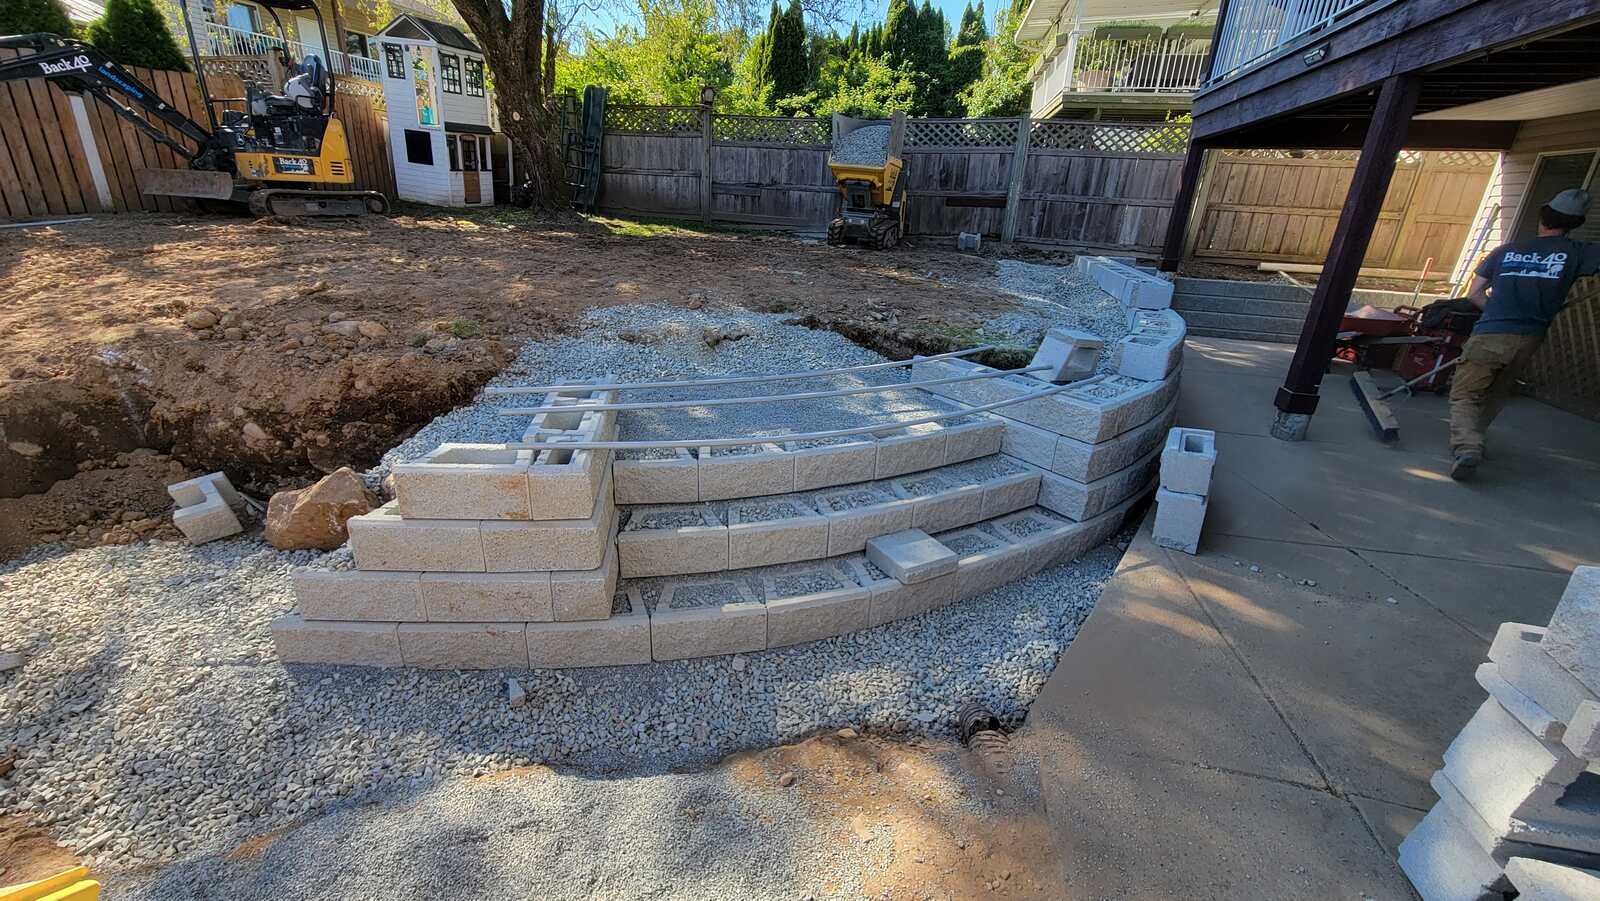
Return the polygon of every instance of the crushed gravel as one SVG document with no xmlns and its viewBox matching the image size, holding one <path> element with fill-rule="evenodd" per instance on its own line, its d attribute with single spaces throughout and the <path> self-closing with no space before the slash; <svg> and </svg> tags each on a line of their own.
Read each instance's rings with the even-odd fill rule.
<svg viewBox="0 0 1600 901">
<path fill-rule="evenodd" d="M 831 158 L 833 162 L 849 165 L 880 166 L 887 162 L 891 125 L 864 125 L 848 133 L 834 143 Z"/>
<path fill-rule="evenodd" d="M 1014 260 L 998 260 L 994 286 L 1022 300 L 1025 309 L 1008 312 L 992 318 L 985 326 L 985 332 L 999 335 L 1019 344 L 1037 344 L 1047 329 L 1060 327 L 1081 329 L 1103 337 L 1107 349 L 1129 333 L 1128 315 L 1119 301 L 1070 267 L 1030 263 Z M 1103 351 L 1096 372 L 1114 372 L 1112 354 Z"/>
</svg>

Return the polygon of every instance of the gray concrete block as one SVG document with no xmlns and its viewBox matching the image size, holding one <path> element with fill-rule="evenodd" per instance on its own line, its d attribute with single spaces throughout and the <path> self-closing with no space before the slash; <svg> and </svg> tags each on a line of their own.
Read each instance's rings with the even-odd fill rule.
<svg viewBox="0 0 1600 901">
<path fill-rule="evenodd" d="M 838 439 L 821 439 L 811 442 L 786 442 L 783 447 L 794 455 L 795 475 L 793 491 L 806 491 L 871 480 L 875 477 L 877 461 L 877 443 L 871 436 L 852 436 Z"/>
<path fill-rule="evenodd" d="M 243 506 L 242 501 L 226 475 L 221 472 L 213 472 L 166 486 L 169 495 L 179 507 L 187 507 L 203 503 L 209 495 L 204 486 L 209 486 L 231 508 L 238 512 Z"/>
<path fill-rule="evenodd" d="M 836 556 L 863 550 L 870 538 L 912 528 L 914 501 L 894 497 L 887 492 L 866 485 L 820 492 L 815 495 L 817 509 L 828 521 L 829 533 L 828 556 Z"/>
<path fill-rule="evenodd" d="M 402 660 L 395 623 L 322 621 L 309 621 L 295 613 L 276 618 L 269 627 L 278 657 L 285 663 L 326 664 L 391 667 L 402 666 Z"/>
<path fill-rule="evenodd" d="M 701 501 L 709 501 L 789 493 L 795 490 L 795 456 L 776 444 L 765 443 L 738 447 L 718 448 L 702 447 L 698 455 L 699 493 Z"/>
<path fill-rule="evenodd" d="M 1157 490 L 1157 514 L 1153 532 L 1153 536 L 1158 545 L 1193 555 L 1197 553 L 1200 536 L 1207 508 L 1207 497 L 1171 491 L 1163 488 Z"/>
<path fill-rule="evenodd" d="M 481 524 L 482 542 L 487 572 L 511 572 L 589 570 L 600 566 L 611 538 L 617 513 L 609 495 L 608 480 L 590 515 L 586 519 L 515 521 L 486 521 Z"/>
<path fill-rule="evenodd" d="M 1101 443 L 1147 422 L 1159 414 L 1177 392 L 1177 373 L 1161 381 L 1149 382 L 1118 375 L 1102 375 L 1079 383 L 1070 389 L 1051 396 L 1022 402 L 994 411 L 999 414 L 1055 433 L 1091 444 Z"/>
<path fill-rule="evenodd" d="M 552 572 L 550 581 L 553 619 L 558 622 L 600 620 L 610 615 L 619 577 L 618 556 L 612 544 L 608 543 L 604 560 L 599 568 L 593 570 Z"/>
<path fill-rule="evenodd" d="M 1506 864 L 1505 875 L 1517 890 L 1520 901 L 1593 901 L 1600 898 L 1600 871 L 1559 865 L 1525 858 L 1513 858 Z"/>
<path fill-rule="evenodd" d="M 346 521 L 357 569 L 366 570 L 449 572 L 485 572 L 484 549 L 477 520 L 405 520 L 400 516 L 397 503 L 392 501 L 374 510 Z"/>
<path fill-rule="evenodd" d="M 946 462 L 947 430 L 938 423 L 924 423 L 876 433 L 877 451 L 875 478 L 883 479 L 939 467 Z"/>
<path fill-rule="evenodd" d="M 905 584 L 912 585 L 940 576 L 955 572 L 959 563 L 956 554 L 921 529 L 913 529 L 876 537 L 867 541 L 865 552 L 867 559 L 891 576 Z"/>
<path fill-rule="evenodd" d="M 1590 691 L 1600 694 L 1600 566 L 1577 566 L 1552 616 L 1543 643 L 1546 652 Z"/>
<path fill-rule="evenodd" d="M 403 623 L 399 625 L 398 634 L 402 658 L 406 666 L 425 669 L 528 669 L 528 657 L 525 623 L 492 623 Z"/>
<path fill-rule="evenodd" d="M 1513 623 L 1502 623 L 1489 650 L 1489 659 L 1496 664 L 1502 677 L 1560 721 L 1569 722 L 1583 701 L 1600 701 L 1599 697 L 1545 651 L 1542 640 L 1547 633 L 1544 627 Z"/>
<path fill-rule="evenodd" d="M 1149 421 L 1104 442 L 1091 444 L 1058 435 L 1050 460 L 1043 464 L 1027 460 L 1080 483 L 1092 482 L 1127 468 L 1162 446 L 1169 427 L 1176 415 L 1176 398 Z"/>
<path fill-rule="evenodd" d="M 397 464 L 392 468 L 398 510 L 405 519 L 484 520 L 526 520 L 531 518 L 528 473 L 535 452 L 491 444 L 445 443 L 416 461 Z"/>
<path fill-rule="evenodd" d="M 981 515 L 985 520 L 1034 505 L 1038 500 L 1041 487 L 1041 474 L 1036 471 L 1024 471 L 1001 475 L 981 483 L 984 492 L 981 504 Z"/>
<path fill-rule="evenodd" d="M 521 572 L 514 573 L 423 573 L 419 585 L 425 614 L 420 617 L 396 617 L 404 621 L 459 622 L 544 622 L 552 619 L 550 572 Z"/>
<path fill-rule="evenodd" d="M 297 611 L 307 620 L 362 621 L 392 622 L 399 621 L 418 621 L 426 619 L 419 589 L 419 572 L 375 572 L 298 569 L 291 573 Z"/>
<path fill-rule="evenodd" d="M 660 598 L 650 613 L 652 655 L 655 660 L 674 660 L 755 651 L 767 647 L 767 608 L 739 579 L 671 579 L 663 585 Z"/>
<path fill-rule="evenodd" d="M 1562 743 L 1574 756 L 1591 761 L 1600 761 L 1600 702 L 1586 701 L 1581 703 L 1561 736 Z"/>
<path fill-rule="evenodd" d="M 955 464 L 999 453 L 1002 447 L 1005 431 L 1002 418 L 975 413 L 971 419 L 950 420 L 944 423 L 946 438 L 944 464 Z"/>
<path fill-rule="evenodd" d="M 1498 665 L 1490 661 L 1480 665 L 1475 672 L 1476 681 L 1489 693 L 1490 697 L 1532 734 L 1544 741 L 1561 741 L 1566 725 L 1556 719 L 1534 701 L 1500 676 Z"/>
<path fill-rule="evenodd" d="M 1207 429 L 1174 428 L 1169 431 L 1162 450 L 1160 469 L 1161 486 L 1170 491 L 1196 495 L 1208 495 L 1216 456 L 1215 433 Z"/>
<path fill-rule="evenodd" d="M 737 569 L 818 559 L 828 555 L 828 520 L 814 511 L 803 499 L 778 497 L 754 501 L 733 501 L 728 505 L 728 568 Z"/>
<path fill-rule="evenodd" d="M 767 601 L 767 646 L 773 648 L 784 647 L 839 636 L 867 628 L 870 623 L 871 589 L 851 585 L 845 587 Z"/>
<path fill-rule="evenodd" d="M 613 461 L 613 486 L 615 503 L 628 505 L 649 504 L 691 503 L 699 500 L 698 462 L 687 448 L 665 448 L 658 451 L 656 456 L 625 457 L 620 455 Z"/>
<path fill-rule="evenodd" d="M 650 623 L 643 604 L 639 603 L 601 620 L 528 624 L 526 636 L 529 665 L 534 668 L 562 668 L 646 664 L 652 661 Z"/>
<path fill-rule="evenodd" d="M 1153 310 L 1165 309 L 1171 306 L 1174 285 L 1164 279 L 1142 272 L 1134 267 L 1103 257 L 1093 257 L 1087 264 L 1089 270 L 1088 274 L 1102 289 L 1116 297 L 1126 308 Z"/>
<path fill-rule="evenodd" d="M 1046 331 L 1039 346 L 1030 362 L 1029 367 L 1048 366 L 1048 370 L 1029 373 L 1034 379 L 1057 384 L 1077 381 L 1093 376 L 1105 343 L 1100 336 L 1081 330 L 1065 328 L 1051 328 Z"/>
<path fill-rule="evenodd" d="M 1142 492 L 1157 473 L 1159 465 L 1158 450 L 1151 450 L 1127 467 L 1088 483 L 1084 483 L 1052 472 L 1042 473 L 1038 505 L 1075 521 L 1082 521 L 1093 517 Z"/>
<path fill-rule="evenodd" d="M 241 533 L 243 529 L 236 512 L 240 504 L 238 496 L 223 473 L 217 472 L 169 485 L 167 491 L 178 506 L 173 515 L 173 523 L 193 546 Z"/>
<path fill-rule="evenodd" d="M 729 568 L 729 531 L 709 506 L 692 506 L 637 507 L 630 512 L 630 519 L 616 539 L 622 578 L 633 578 L 719 571 Z"/>
<path fill-rule="evenodd" d="M 604 449 L 583 449 L 551 448 L 538 452 L 527 472 L 531 510 L 530 518 L 538 520 L 556 520 L 579 519 L 586 517 L 600 498 L 610 471 L 612 451 Z M 546 441 L 559 442 L 564 439 L 546 437 Z M 596 440 L 610 440 L 605 436 L 596 434 Z"/>
<path fill-rule="evenodd" d="M 889 483 L 889 488 L 896 497 L 913 501 L 912 526 L 929 533 L 948 530 L 977 522 L 983 518 L 984 486 L 977 483 L 959 483 L 936 472 L 930 472 L 893 479 Z"/>
<path fill-rule="evenodd" d="M 1043 468 L 1051 468 L 1056 452 L 1056 446 L 1059 436 L 1052 432 L 997 415 L 1004 428 L 1001 450 L 1006 455 Z M 1089 448 L 1094 445 L 1082 445 Z"/>
<path fill-rule="evenodd" d="M 1021 576 L 1025 571 L 1027 557 L 1023 550 L 977 527 L 969 527 L 935 535 L 938 540 L 957 554 L 959 558 L 955 596 L 963 599 L 975 596 Z"/>
<path fill-rule="evenodd" d="M 1529 829 L 1525 823 L 1493 823 L 1485 819 L 1449 775 L 1447 769 L 1434 772 L 1429 783 L 1440 797 L 1439 807 L 1444 808 L 1491 860 L 1501 867 L 1514 857 L 1523 856 L 1569 865 L 1600 865 L 1600 856 L 1587 851 L 1566 847 L 1561 844 L 1547 844 L 1542 840 L 1557 833 Z"/>
<path fill-rule="evenodd" d="M 1479 847 L 1464 827 L 1454 821 L 1443 805 L 1436 805 L 1399 845 L 1399 864 L 1424 901 L 1504 901 L 1503 889 L 1507 884 L 1500 867 Z"/>
</svg>

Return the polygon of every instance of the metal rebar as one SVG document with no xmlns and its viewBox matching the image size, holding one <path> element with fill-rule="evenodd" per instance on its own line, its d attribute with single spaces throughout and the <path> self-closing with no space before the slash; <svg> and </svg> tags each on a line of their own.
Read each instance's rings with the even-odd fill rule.
<svg viewBox="0 0 1600 901">
<path fill-rule="evenodd" d="M 644 402 L 587 404 L 514 408 L 505 408 L 497 411 L 501 416 L 530 416 L 550 412 L 574 412 L 623 411 L 705 407 L 820 399 L 919 388 L 1042 371 L 1053 368 L 1047 364 L 1007 370 L 998 370 L 930 380 L 904 382 L 782 395 Z"/>
<path fill-rule="evenodd" d="M 637 390 L 754 383 L 792 380 L 830 376 L 839 374 L 909 366 L 913 363 L 969 356 L 994 349 L 997 345 L 982 345 L 968 349 L 928 356 L 920 356 L 913 360 L 897 361 L 826 370 L 816 370 L 769 375 L 653 382 L 594 384 L 575 383 L 525 387 L 492 387 L 484 389 L 484 396 L 500 396 L 538 394 L 569 390 Z"/>
</svg>

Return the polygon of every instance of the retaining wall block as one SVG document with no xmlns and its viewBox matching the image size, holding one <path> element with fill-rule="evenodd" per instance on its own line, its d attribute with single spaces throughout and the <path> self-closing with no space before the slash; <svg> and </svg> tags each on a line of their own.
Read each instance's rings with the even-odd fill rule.
<svg viewBox="0 0 1600 901">
<path fill-rule="evenodd" d="M 243 529 L 235 509 L 239 503 L 238 496 L 223 473 L 216 472 L 170 485 L 166 489 L 177 505 L 172 522 L 193 546 L 241 533 Z"/>
<path fill-rule="evenodd" d="M 1037 502 L 1040 493 L 1041 477 L 1038 471 L 1026 471 L 1002 475 L 981 483 L 984 491 L 981 507 L 981 518 L 988 519 L 1031 506 Z"/>
<path fill-rule="evenodd" d="M 364 570 L 452 572 L 485 572 L 485 560 L 479 520 L 407 519 L 400 517 L 397 501 L 390 501 L 377 509 L 347 520 L 350 542 L 357 568 Z"/>
<path fill-rule="evenodd" d="M 850 436 L 835 443 L 809 447 L 796 442 L 786 442 L 783 447 L 794 456 L 795 474 L 793 491 L 804 491 L 872 480 L 875 476 L 877 461 L 877 442 L 870 436 Z"/>
<path fill-rule="evenodd" d="M 1213 470 L 1217 455 L 1214 431 L 1186 428 L 1172 428 L 1168 434 L 1162 452 L 1160 466 L 1161 486 L 1171 491 L 1208 496 Z"/>
<path fill-rule="evenodd" d="M 1568 723 L 1584 701 L 1600 701 L 1599 697 L 1545 651 L 1542 640 L 1547 633 L 1544 627 L 1513 623 L 1501 623 L 1490 649 L 1488 658 L 1496 664 L 1502 677 L 1558 720 Z"/>
<path fill-rule="evenodd" d="M 1499 673 L 1499 666 L 1492 662 L 1485 662 L 1475 670 L 1475 679 L 1498 704 L 1532 734 L 1545 741 L 1561 741 L 1567 727 L 1534 701 L 1503 678 Z"/>
<path fill-rule="evenodd" d="M 553 619 L 558 622 L 599 620 L 610 616 L 619 576 L 618 556 L 613 542 L 608 542 L 604 560 L 598 569 L 583 571 L 563 571 L 551 573 L 550 580 Z"/>
<path fill-rule="evenodd" d="M 652 661 L 650 622 L 642 600 L 629 604 L 625 599 L 609 618 L 584 621 L 528 624 L 526 636 L 529 665 L 535 668 L 560 668 L 646 664 Z"/>
<path fill-rule="evenodd" d="M 1089 275 L 1102 289 L 1116 297 L 1128 308 L 1156 310 L 1170 307 L 1174 288 L 1173 284 L 1161 278 L 1142 272 L 1135 268 L 1105 257 L 1093 257 L 1089 263 Z"/>
<path fill-rule="evenodd" d="M 996 416 L 1004 425 L 1001 453 L 1042 468 L 1051 468 L 1057 442 L 1061 437 L 1052 432 L 1000 416 Z M 1097 445 L 1082 445 L 1091 448 Z"/>
<path fill-rule="evenodd" d="M 795 490 L 795 456 L 776 444 L 765 443 L 751 446 L 761 449 L 755 453 L 730 453 L 731 450 L 743 450 L 747 448 L 718 448 L 704 447 L 700 449 L 698 471 L 700 500 L 707 501 L 789 493 Z"/>
<path fill-rule="evenodd" d="M 946 438 L 944 463 L 948 465 L 964 462 L 999 453 L 1002 447 L 1005 435 L 1004 420 L 987 414 L 974 414 L 970 420 L 952 420 L 944 423 Z"/>
<path fill-rule="evenodd" d="M 315 620 L 390 622 L 426 620 L 424 605 L 421 598 L 418 572 L 376 572 L 297 569 L 292 574 L 296 610 L 306 619 Z"/>
<path fill-rule="evenodd" d="M 902 477 L 891 481 L 888 486 L 897 497 L 913 503 L 911 525 L 930 534 L 972 524 L 982 520 L 985 489 L 982 484 L 959 484 L 934 472 Z"/>
<path fill-rule="evenodd" d="M 818 559 L 828 556 L 828 520 L 816 512 L 801 499 L 790 500 L 771 499 L 759 505 L 736 502 L 730 502 L 728 513 L 728 568 L 738 569 Z M 756 516 L 756 507 L 773 503 L 787 504 L 793 508 L 794 515 L 764 520 Z"/>
<path fill-rule="evenodd" d="M 876 461 L 875 478 L 882 479 L 939 467 L 945 463 L 947 447 L 947 429 L 939 423 L 929 422 L 876 433 L 878 451 Z"/>
<path fill-rule="evenodd" d="M 1051 459 L 1039 466 L 1081 483 L 1092 482 L 1125 469 L 1162 446 L 1169 428 L 1176 415 L 1177 404 L 1175 397 L 1162 412 L 1149 421 L 1102 443 L 1092 444 L 1057 435 Z"/>
<path fill-rule="evenodd" d="M 528 656 L 525 623 L 400 623 L 398 631 L 401 654 L 405 666 L 425 669 L 528 669 Z"/>
<path fill-rule="evenodd" d="M 819 492 L 816 496 L 816 508 L 828 521 L 829 535 L 828 556 L 836 556 L 863 550 L 871 537 L 912 528 L 914 501 L 907 499 L 900 499 L 878 489 L 859 487 Z M 830 502 L 834 498 L 856 497 L 864 494 L 871 496 L 872 504 L 834 509 Z"/>
<path fill-rule="evenodd" d="M 402 666 L 396 623 L 324 621 L 311 621 L 292 613 L 276 618 L 269 627 L 278 657 L 285 663 L 324 664 L 393 667 Z"/>
<path fill-rule="evenodd" d="M 600 496 L 612 454 L 611 450 L 586 448 L 574 449 L 551 448 L 540 451 L 527 472 L 532 519 L 543 520 L 581 519 L 587 517 Z"/>
<path fill-rule="evenodd" d="M 838 636 L 868 628 L 870 623 L 871 589 L 847 584 L 837 589 L 767 600 L 767 647 L 778 648 Z"/>
<path fill-rule="evenodd" d="M 1174 492 L 1161 487 L 1157 492 L 1157 514 L 1153 530 L 1153 536 L 1158 545 L 1193 555 L 1198 553 L 1198 544 L 1208 504 L 1206 496 Z"/>
<path fill-rule="evenodd" d="M 1477 846 L 1497 865 L 1503 866 L 1513 858 L 1521 856 L 1565 864 L 1600 866 L 1600 857 L 1589 852 L 1567 846 L 1560 840 L 1568 837 L 1557 831 L 1530 829 L 1528 825 L 1514 821 L 1495 823 L 1485 819 L 1444 769 L 1432 774 L 1430 785 L 1441 800 L 1437 803 L 1471 836 Z M 1551 838 L 1557 839 L 1556 843 L 1546 843 Z"/>
<path fill-rule="evenodd" d="M 1561 736 L 1562 743 L 1573 755 L 1593 762 L 1600 759 L 1600 702 L 1586 701 L 1581 703 Z"/>
<path fill-rule="evenodd" d="M 1580 566 L 1575 569 L 1550 621 L 1543 643 L 1545 651 L 1592 692 L 1600 693 L 1600 566 Z"/>
<path fill-rule="evenodd" d="M 614 500 L 620 504 L 663 504 L 696 502 L 699 498 L 698 461 L 687 448 L 664 449 L 672 454 L 671 459 L 637 458 L 616 458 L 613 463 Z"/>
<path fill-rule="evenodd" d="M 1467 830 L 1453 819 L 1443 804 L 1437 804 L 1399 845 L 1399 864 L 1424 901 L 1504 901 L 1504 888 L 1508 885 L 1501 869 L 1477 843 Z"/>
<path fill-rule="evenodd" d="M 1034 379 L 1057 384 L 1078 381 L 1094 375 L 1105 341 L 1099 336 L 1086 331 L 1066 328 L 1051 328 L 1046 331 L 1029 365 L 1051 367 L 1045 371 L 1029 373 Z"/>
<path fill-rule="evenodd" d="M 1583 901 L 1600 897 L 1600 873 L 1595 870 L 1564 866 L 1525 858 L 1513 858 L 1506 864 L 1505 875 L 1525 901 Z"/>
<path fill-rule="evenodd" d="M 544 622 L 552 619 L 550 572 L 515 572 L 507 573 L 422 573 L 419 584 L 425 615 L 418 617 L 395 617 L 403 621 L 456 622 Z"/>
<path fill-rule="evenodd" d="M 396 464 L 392 469 L 399 514 L 407 519 L 478 520 L 527 520 L 531 518 L 528 474 L 535 452 L 491 444 L 445 443 L 415 462 Z"/>
<path fill-rule="evenodd" d="M 912 529 L 870 539 L 867 543 L 865 552 L 868 559 L 889 575 L 907 585 L 913 585 L 943 575 L 955 572 L 958 566 L 958 559 L 955 553 L 921 529 Z"/>
<path fill-rule="evenodd" d="M 589 517 L 583 519 L 485 522 L 480 525 L 487 572 L 511 572 L 589 570 L 601 566 L 613 532 L 618 510 L 610 500 L 608 480 Z"/>
<path fill-rule="evenodd" d="M 653 659 L 660 661 L 701 657 L 761 650 L 767 646 L 767 608 L 739 579 L 672 580 L 663 585 L 660 599 L 650 613 L 650 621 Z M 712 592 L 719 599 L 702 603 L 693 597 Z"/>
<path fill-rule="evenodd" d="M 1087 483 L 1068 478 L 1053 472 L 1042 473 L 1038 505 L 1074 521 L 1087 520 L 1140 493 L 1157 474 L 1159 466 L 1158 450 L 1153 449 L 1124 469 Z"/>
<path fill-rule="evenodd" d="M 959 555 L 955 594 L 958 599 L 970 598 L 1026 574 L 1027 556 L 1023 549 L 976 527 L 969 527 L 933 536 Z"/>
<path fill-rule="evenodd" d="M 632 578 L 721 571 L 729 568 L 729 530 L 708 506 L 637 507 L 631 512 L 629 522 L 618 535 L 617 544 L 621 577 Z M 660 528 L 647 528 L 656 516 L 682 516 L 687 524 Z"/>
</svg>

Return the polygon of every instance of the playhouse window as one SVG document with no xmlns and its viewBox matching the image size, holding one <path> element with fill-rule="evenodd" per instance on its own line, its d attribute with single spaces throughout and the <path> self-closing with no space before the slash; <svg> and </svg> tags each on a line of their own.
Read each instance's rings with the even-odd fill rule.
<svg viewBox="0 0 1600 901">
<path fill-rule="evenodd" d="M 441 54 L 441 82 L 444 92 L 458 94 L 462 93 L 462 77 L 459 57 L 445 54 Z"/>
<path fill-rule="evenodd" d="M 401 79 L 406 77 L 402 48 L 395 44 L 385 43 L 383 46 L 388 78 Z"/>
<path fill-rule="evenodd" d="M 481 97 L 485 96 L 484 71 L 484 65 L 482 60 L 467 58 L 466 63 L 466 95 L 474 97 Z"/>
<path fill-rule="evenodd" d="M 448 152 L 449 165 L 450 171 L 460 171 L 458 140 L 457 136 L 453 135 L 446 135 L 446 144 Z"/>
</svg>

